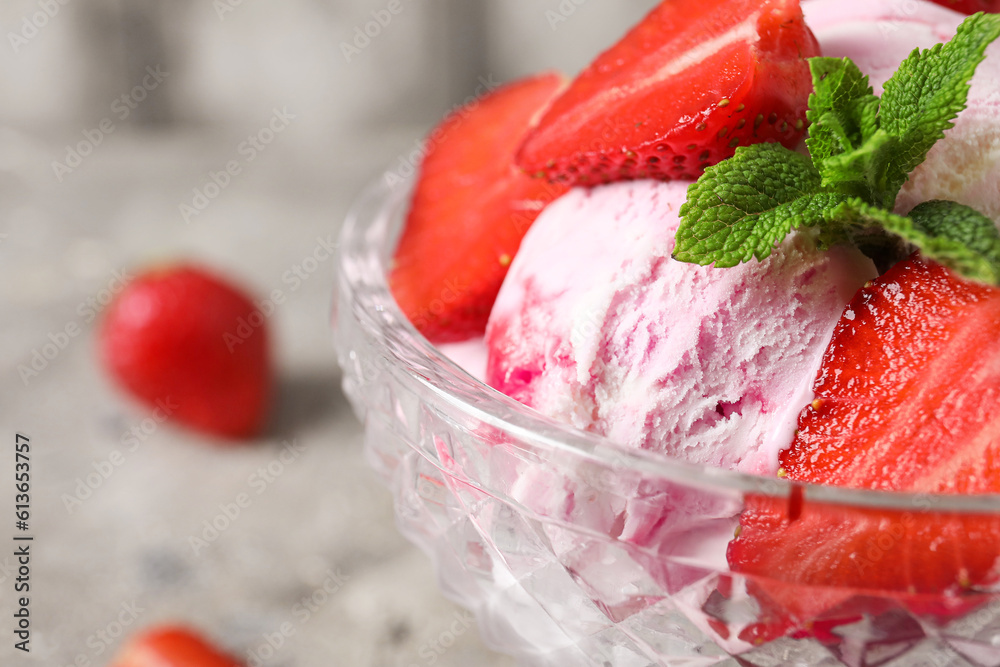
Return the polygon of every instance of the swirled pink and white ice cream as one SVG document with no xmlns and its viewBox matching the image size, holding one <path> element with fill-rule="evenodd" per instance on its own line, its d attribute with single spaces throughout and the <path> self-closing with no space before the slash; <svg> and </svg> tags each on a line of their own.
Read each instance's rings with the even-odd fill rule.
<svg viewBox="0 0 1000 667">
<path fill-rule="evenodd" d="M 546 209 L 525 238 L 494 307 L 487 333 L 489 356 L 487 380 L 493 387 L 550 416 L 607 437 L 618 443 L 696 462 L 761 474 L 776 472 L 777 452 L 789 443 L 799 409 L 811 400 L 810 388 L 835 324 L 855 291 L 877 274 L 871 262 L 855 249 L 818 250 L 809 234 L 793 234 L 766 260 L 724 270 L 678 262 L 670 258 L 688 183 L 637 181 L 572 191 Z"/>
</svg>

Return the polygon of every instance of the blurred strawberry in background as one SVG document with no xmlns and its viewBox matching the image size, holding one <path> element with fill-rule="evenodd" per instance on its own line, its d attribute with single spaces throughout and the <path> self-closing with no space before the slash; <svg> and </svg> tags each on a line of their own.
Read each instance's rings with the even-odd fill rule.
<svg viewBox="0 0 1000 667">
<path fill-rule="evenodd" d="M 203 638 L 191 630 L 177 626 L 161 626 L 147 631 L 135 637 L 122 651 L 110 667 L 240 667 L 242 663 L 216 649 Z"/>
<path fill-rule="evenodd" d="M 264 316 L 243 291 L 204 269 L 186 264 L 149 271 L 130 283 L 110 306 L 100 332 L 101 357 L 109 374 L 147 406 L 190 427 L 225 438 L 247 438 L 259 432 L 266 419 L 272 381 L 268 327 Z"/>
</svg>

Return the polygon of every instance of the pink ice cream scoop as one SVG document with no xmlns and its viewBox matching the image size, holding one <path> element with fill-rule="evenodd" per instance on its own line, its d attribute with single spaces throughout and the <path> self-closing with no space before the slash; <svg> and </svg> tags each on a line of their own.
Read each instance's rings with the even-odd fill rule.
<svg viewBox="0 0 1000 667">
<path fill-rule="evenodd" d="M 968 205 L 1000 223 L 1000 42 L 987 48 L 987 57 L 979 66 L 971 83 L 967 107 L 956 120 L 954 125 L 931 150 L 926 161 L 913 172 L 897 199 L 897 212 L 906 213 L 919 203 L 933 199 L 949 199 Z M 915 47 L 925 49 L 952 38 L 965 15 L 923 0 L 814 0 L 803 4 L 805 19 L 819 41 L 823 55 L 831 57 L 850 57 L 869 78 L 877 94 L 881 94 L 883 85 Z"/>
<path fill-rule="evenodd" d="M 871 261 L 852 248 L 820 252 L 808 234 L 792 234 L 763 262 L 752 261 L 734 268 L 718 269 L 679 262 L 670 258 L 688 183 L 639 181 L 571 191 L 542 213 L 524 240 L 493 309 L 487 332 L 489 352 L 487 383 L 550 416 L 624 444 L 695 462 L 764 474 L 776 472 L 778 451 L 790 443 L 797 413 L 812 400 L 811 386 L 834 326 L 853 294 L 876 273 Z"/>
</svg>

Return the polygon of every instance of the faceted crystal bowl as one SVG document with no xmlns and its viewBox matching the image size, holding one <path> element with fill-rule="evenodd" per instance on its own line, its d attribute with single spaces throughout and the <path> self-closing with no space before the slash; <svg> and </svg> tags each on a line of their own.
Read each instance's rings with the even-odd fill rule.
<svg viewBox="0 0 1000 667">
<path fill-rule="evenodd" d="M 849 590 L 743 577 L 727 568 L 726 551 L 747 498 L 769 498 L 794 518 L 815 512 L 844 524 L 876 521 L 881 530 L 856 556 L 869 567 L 906 567 L 902 536 L 914 520 L 962 521 L 968 517 L 1000 523 L 1000 500 L 994 496 L 967 497 L 890 494 L 794 484 L 689 464 L 618 447 L 612 442 L 552 421 L 481 384 L 441 354 L 408 323 L 389 293 L 386 276 L 409 194 L 405 184 L 395 188 L 380 182 L 362 194 L 342 230 L 333 323 L 345 390 L 365 430 L 366 455 L 393 493 L 400 531 L 432 557 L 444 594 L 475 612 L 484 642 L 527 665 L 613 667 L 740 665 L 959 666 L 1000 664 L 1000 593 L 997 588 L 968 589 L 956 595 L 915 598 L 905 591 Z M 809 608 L 808 616 L 782 613 L 784 602 Z"/>
</svg>

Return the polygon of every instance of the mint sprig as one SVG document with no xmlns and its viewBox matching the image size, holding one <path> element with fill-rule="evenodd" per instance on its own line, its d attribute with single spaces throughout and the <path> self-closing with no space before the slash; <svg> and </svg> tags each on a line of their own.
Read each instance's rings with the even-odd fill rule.
<svg viewBox="0 0 1000 667">
<path fill-rule="evenodd" d="M 765 260 L 778 243 L 793 229 L 821 224 L 825 214 L 849 197 L 820 190 L 821 178 L 807 156 L 787 150 L 779 144 L 753 144 L 738 152 L 738 158 L 729 159 L 709 168 L 701 178 L 689 188 L 687 200 L 679 212 L 684 222 L 696 216 L 699 224 L 681 226 L 677 233 L 673 257 L 681 261 L 730 267 L 752 259 Z"/>
<path fill-rule="evenodd" d="M 868 238 L 875 234 L 891 234 L 918 248 L 925 257 L 938 261 L 968 278 L 1000 285 L 1000 234 L 991 220 L 967 206 L 952 202 L 933 202 L 916 207 L 907 217 L 892 213 L 901 186 L 966 106 L 970 81 L 989 44 L 1000 36 L 1000 15 L 979 13 L 965 20 L 951 41 L 926 50 L 914 50 L 885 85 L 881 99 L 874 94 L 866 76 L 849 59 L 813 58 L 809 60 L 814 86 L 807 113 L 810 126 L 807 157 L 776 144 L 759 144 L 738 148 L 733 157 L 710 168 L 688 191 L 688 199 L 679 212 L 683 220 L 676 236 L 674 259 L 725 268 L 753 259 L 764 260 L 792 229 L 816 227 L 822 245 Z"/>
<path fill-rule="evenodd" d="M 879 98 L 875 95 L 866 77 L 851 60 L 817 57 L 808 60 L 814 84 L 814 92 L 809 96 L 807 118 L 811 124 L 810 135 L 806 142 L 811 156 L 819 164 L 824 164 L 830 157 L 854 151 L 869 141 L 878 129 L 877 115 Z"/>
</svg>

